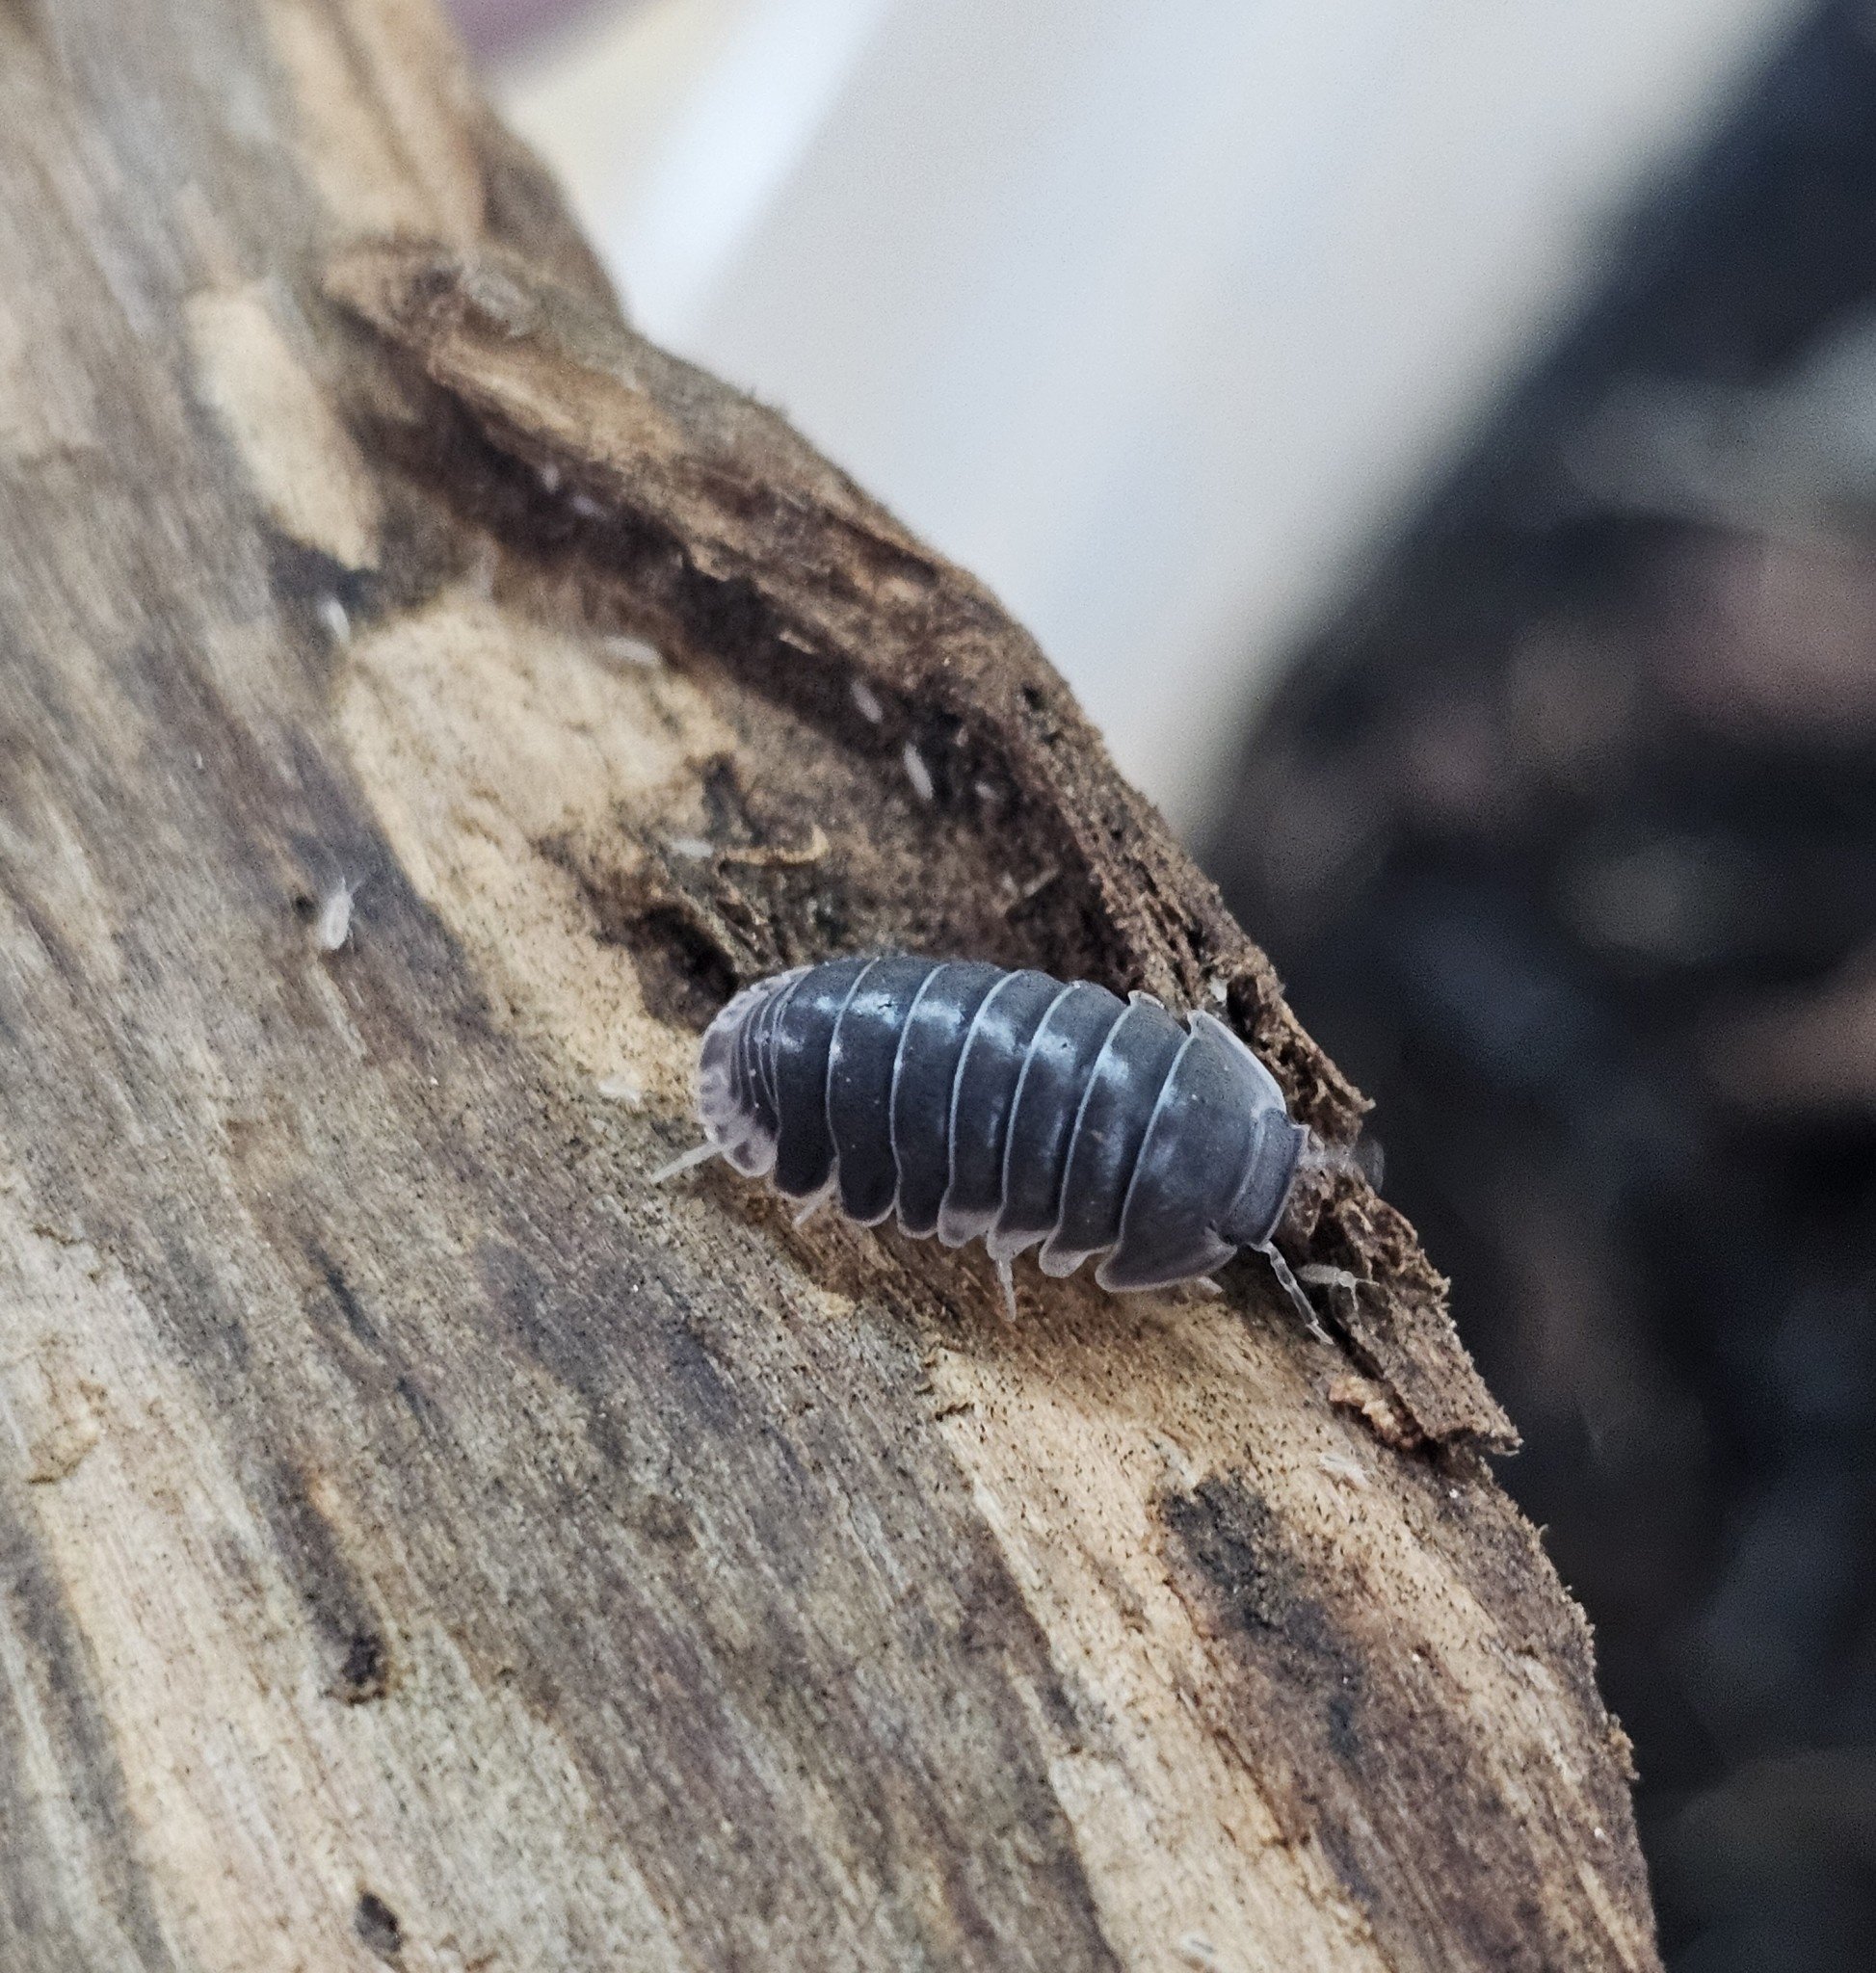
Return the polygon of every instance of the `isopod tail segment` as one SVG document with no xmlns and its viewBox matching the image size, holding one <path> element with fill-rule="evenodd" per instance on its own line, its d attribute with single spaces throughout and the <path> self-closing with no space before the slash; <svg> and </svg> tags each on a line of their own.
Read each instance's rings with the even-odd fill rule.
<svg viewBox="0 0 1876 1973">
<path fill-rule="evenodd" d="M 1218 1018 L 1199 1011 L 1182 1023 L 1145 994 L 1123 1002 L 1101 986 L 982 964 L 890 955 L 832 960 L 760 981 L 736 995 L 712 1023 L 700 1050 L 698 1093 L 705 1143 L 657 1172 L 661 1180 L 715 1155 L 749 1176 L 767 1176 L 809 1211 L 832 1196 L 847 1218 L 870 1226 L 896 1213 L 906 1232 L 955 1246 L 983 1237 L 1014 1314 L 1013 1259 L 1035 1245 L 1044 1273 L 1061 1277 L 1098 1253 L 1097 1284 L 1112 1292 L 1147 1290 L 1202 1278 L 1246 1246 L 1263 1252 L 1307 1327 L 1323 1335 L 1311 1303 L 1273 1243 L 1298 1174 L 1316 1141 L 1291 1118 L 1272 1073 Z"/>
<path fill-rule="evenodd" d="M 737 1085 L 753 1073 L 755 1058 L 750 1053 L 760 1015 L 773 1015 L 789 988 L 811 969 L 803 966 L 760 981 L 739 991 L 714 1018 L 703 1039 L 698 1073 L 698 1116 L 705 1133 L 704 1142 L 675 1156 L 651 1173 L 650 1183 L 660 1184 L 720 1157 L 745 1175 L 764 1176 L 774 1170 L 779 1133 L 772 1090 L 765 1086 L 755 1105 L 738 1101 Z M 806 1196 L 795 1223 L 804 1223 L 832 1193 L 833 1176 Z"/>
</svg>

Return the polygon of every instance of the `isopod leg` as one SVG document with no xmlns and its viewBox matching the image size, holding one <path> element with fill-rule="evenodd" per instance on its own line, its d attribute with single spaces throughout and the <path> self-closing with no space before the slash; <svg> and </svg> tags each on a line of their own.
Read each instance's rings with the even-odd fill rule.
<svg viewBox="0 0 1876 1973">
<path fill-rule="evenodd" d="M 661 1184 L 722 1154 L 722 1147 L 707 1141 L 677 1156 L 656 1170 L 650 1176 L 650 1184 Z"/>
<path fill-rule="evenodd" d="M 1315 1338 L 1326 1343 L 1331 1340 L 1306 1292 L 1273 1241 L 1260 1249 L 1268 1260 L 1275 1275 L 1288 1296 L 1299 1316 Z"/>
<path fill-rule="evenodd" d="M 1004 1301 L 1006 1317 L 1011 1322 L 1017 1321 L 1017 1309 L 1014 1282 L 1013 1260 L 1008 1256 L 996 1256 L 994 1263 Z"/>
<path fill-rule="evenodd" d="M 794 1217 L 793 1223 L 796 1227 L 803 1226 L 817 1214 L 832 1196 L 835 1189 L 836 1180 L 831 1177 L 827 1184 L 806 1198 Z"/>
</svg>

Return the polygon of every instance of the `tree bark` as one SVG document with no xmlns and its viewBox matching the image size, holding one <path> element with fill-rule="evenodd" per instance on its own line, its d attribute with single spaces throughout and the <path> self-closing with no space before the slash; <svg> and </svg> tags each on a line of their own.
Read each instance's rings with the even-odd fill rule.
<svg viewBox="0 0 1876 1973">
<path fill-rule="evenodd" d="M 985 956 L 1221 1008 L 1277 1066 L 1298 1116 L 1346 1139 L 1362 1105 L 1289 1015 L 1268 966 L 1102 749 L 1023 632 L 767 412 L 633 335 L 541 173 L 482 108 L 424 0 L 5 0 L 0 6 L 0 1963 L 11 1969 L 954 1967 L 1643 1968 L 1656 1963 L 1619 1733 L 1598 1699 L 1586 1627 L 1481 1457 L 1510 1432 L 1458 1343 L 1410 1227 L 1350 1176 L 1292 1215 L 1292 1254 L 1340 1267 L 1334 1348 L 1310 1341 L 1247 1262 L 1218 1301 L 1024 1279 L 1020 1324 L 1004 1324 L 983 1257 L 788 1216 L 727 1171 L 654 1190 L 647 1173 L 685 1143 L 696 1033 L 734 982 L 803 958 L 885 944 Z"/>
</svg>

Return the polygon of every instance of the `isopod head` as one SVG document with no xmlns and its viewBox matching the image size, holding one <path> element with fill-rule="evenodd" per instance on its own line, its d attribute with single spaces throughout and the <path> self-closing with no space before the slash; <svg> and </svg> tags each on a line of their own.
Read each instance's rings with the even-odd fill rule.
<svg viewBox="0 0 1876 1973">
<path fill-rule="evenodd" d="M 1140 1151 L 1122 1219 L 1119 1242 L 1097 1271 L 1099 1285 L 1112 1290 L 1145 1289 L 1207 1275 L 1243 1247 L 1267 1249 L 1288 1197 L 1308 1132 L 1288 1117 L 1281 1088 L 1267 1067 L 1220 1020 L 1200 1011 L 1190 1016 L 1190 1037 L 1166 1081 Z"/>
</svg>

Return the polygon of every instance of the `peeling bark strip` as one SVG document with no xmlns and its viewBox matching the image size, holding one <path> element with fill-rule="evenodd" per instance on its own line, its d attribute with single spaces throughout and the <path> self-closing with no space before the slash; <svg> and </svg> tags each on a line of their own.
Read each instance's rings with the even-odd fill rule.
<svg viewBox="0 0 1876 1973">
<path fill-rule="evenodd" d="M 740 979 L 864 944 L 975 953 L 1226 1009 L 1319 1127 L 1346 1134 L 1361 1106 L 1287 1013 L 1266 964 L 1104 756 L 1061 685 L 978 585 L 923 549 L 774 418 L 631 336 L 542 174 L 492 123 L 418 0 L 39 0 L 0 9 L 0 1966 L 40 1969 L 569 1968 L 1649 1968 L 1656 1963 L 1618 1733 L 1597 1698 L 1586 1628 L 1475 1450 L 1509 1432 L 1458 1346 L 1410 1228 L 1352 1180 L 1298 1217 L 1292 1250 L 1334 1269 L 1349 1358 L 1307 1340 L 1248 1267 L 1227 1302 L 1032 1284 L 1014 1330 L 971 1259 L 786 1217 L 721 1172 L 678 1197 L 644 1181 L 684 1136 L 694 1035 Z"/>
</svg>

